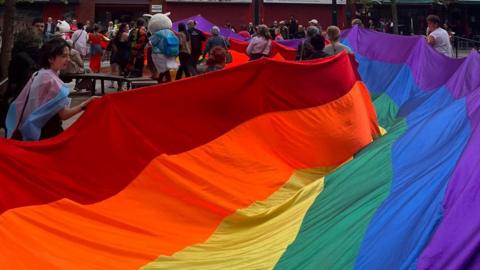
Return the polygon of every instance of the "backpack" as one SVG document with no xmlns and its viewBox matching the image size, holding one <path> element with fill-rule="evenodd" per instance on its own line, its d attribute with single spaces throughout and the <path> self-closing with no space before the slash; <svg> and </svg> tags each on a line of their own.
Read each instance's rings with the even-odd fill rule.
<svg viewBox="0 0 480 270">
<path fill-rule="evenodd" d="M 156 32 L 157 36 L 161 39 L 160 46 L 160 52 L 165 55 L 168 56 L 178 56 L 180 51 L 179 47 L 180 45 L 178 37 L 177 37 L 173 31 L 166 29 L 168 30 L 163 30 Z"/>
</svg>

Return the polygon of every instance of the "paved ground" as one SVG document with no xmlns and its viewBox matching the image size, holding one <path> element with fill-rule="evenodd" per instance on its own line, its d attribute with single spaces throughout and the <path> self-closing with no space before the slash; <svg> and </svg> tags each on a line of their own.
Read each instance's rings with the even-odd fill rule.
<svg viewBox="0 0 480 270">
<path fill-rule="evenodd" d="M 470 50 L 459 50 L 458 53 L 458 58 L 462 58 L 467 57 L 470 52 Z M 455 52 L 454 50 L 454 54 L 455 56 Z"/>
</svg>

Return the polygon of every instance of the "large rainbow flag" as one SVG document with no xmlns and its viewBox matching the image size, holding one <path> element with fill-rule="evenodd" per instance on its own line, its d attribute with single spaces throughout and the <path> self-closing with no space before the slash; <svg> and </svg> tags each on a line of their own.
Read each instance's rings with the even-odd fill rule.
<svg viewBox="0 0 480 270">
<path fill-rule="evenodd" d="M 0 269 L 369 269 L 480 269 L 480 200 L 479 191 L 480 138 L 479 123 L 480 56 L 475 52 L 463 60 L 450 60 L 431 49 L 421 37 L 400 37 L 355 28 L 343 34 L 344 40 L 355 51 L 359 66 L 346 54 L 314 62 L 296 63 L 265 59 L 174 83 L 107 96 L 92 105 L 74 126 L 56 138 L 36 143 L 0 140 Z M 379 138 L 377 119 L 385 134 Z"/>
<path fill-rule="evenodd" d="M 160 267 L 178 269 L 186 262 L 175 262 L 187 253 L 205 245 L 212 265 L 205 265 L 205 256 L 201 254 L 199 264 L 187 262 L 188 267 L 208 268 L 234 264 L 243 269 L 242 261 L 257 265 L 247 254 L 262 261 L 258 266 L 272 267 L 294 238 L 306 211 L 323 188 L 323 177 L 373 140 L 379 133 L 373 106 L 366 88 L 358 76 L 352 58 L 345 54 L 334 58 L 303 64 L 265 59 L 215 73 L 211 73 L 162 86 L 110 95 L 94 103 L 74 125 L 58 137 L 40 142 L 20 142 L 0 140 L 0 263 L 1 269 L 152 269 Z"/>
</svg>

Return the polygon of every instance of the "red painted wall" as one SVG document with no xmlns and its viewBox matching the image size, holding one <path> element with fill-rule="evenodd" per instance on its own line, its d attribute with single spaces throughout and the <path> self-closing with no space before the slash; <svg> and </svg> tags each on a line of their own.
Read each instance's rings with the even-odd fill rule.
<svg viewBox="0 0 480 270">
<path fill-rule="evenodd" d="M 77 7 L 75 12 L 77 19 L 77 21 L 81 22 L 85 22 L 88 20 L 93 21 L 95 17 L 95 0 L 80 0 L 80 4 Z"/>
<path fill-rule="evenodd" d="M 58 4 L 46 3 L 43 9 L 43 19 L 46 23 L 48 17 L 52 17 L 52 18 L 54 21 L 63 19 L 65 11 L 66 5 L 64 4 Z"/>
<path fill-rule="evenodd" d="M 265 23 L 268 25 L 272 24 L 274 20 L 280 21 L 281 20 L 288 20 L 292 15 L 296 17 L 300 24 L 304 25 L 308 25 L 308 21 L 312 19 L 317 19 L 321 25 L 323 29 L 332 24 L 332 13 L 330 5 L 322 5 L 300 4 L 268 4 L 264 3 L 262 9 L 261 13 Z M 338 6 L 338 12 L 337 19 L 339 27 L 342 27 L 345 22 L 345 16 L 344 14 L 345 6 Z"/>
<path fill-rule="evenodd" d="M 173 21 L 189 17 L 200 14 L 207 19 L 220 26 L 224 26 L 228 21 L 237 28 L 242 24 L 246 24 L 253 21 L 253 8 L 251 4 L 214 3 L 174 3 L 168 2 L 164 11 L 169 11 L 172 13 L 171 17 Z M 306 25 L 308 21 L 315 18 L 319 21 L 324 28 L 331 24 L 331 5 L 288 4 L 265 4 L 261 4 L 260 13 L 265 24 L 270 25 L 276 20 L 288 20 L 292 14 L 298 19 L 300 24 Z M 338 25 L 341 27 L 345 26 L 345 6 L 338 5 Z"/>
<path fill-rule="evenodd" d="M 236 4 L 230 3 L 226 4 L 222 3 L 174 3 L 168 2 L 164 11 L 170 11 L 172 20 L 175 21 L 200 14 L 208 20 L 220 26 L 224 26 L 228 22 L 237 27 L 237 28 L 242 24 L 246 24 L 253 20 L 253 12 L 250 4 Z"/>
<path fill-rule="evenodd" d="M 250 4 L 228 3 L 178 3 L 170 2 L 166 3 L 162 0 L 151 0 L 151 2 L 156 4 L 163 3 L 164 7 L 164 12 L 170 11 L 172 20 L 175 21 L 200 14 L 217 25 L 222 26 L 229 22 L 238 29 L 241 24 L 247 24 L 253 20 L 253 6 Z M 314 18 L 320 22 L 323 28 L 331 24 L 331 5 L 295 4 L 270 4 L 262 3 L 260 9 L 260 15 L 266 25 L 271 25 L 274 20 L 288 20 L 292 14 L 298 19 L 300 24 L 306 25 L 308 21 Z M 95 0 L 80 0 L 80 4 L 76 11 L 77 17 L 80 21 L 93 20 L 95 13 Z M 338 24 L 341 28 L 346 26 L 345 11 L 345 5 L 338 5 Z"/>
</svg>

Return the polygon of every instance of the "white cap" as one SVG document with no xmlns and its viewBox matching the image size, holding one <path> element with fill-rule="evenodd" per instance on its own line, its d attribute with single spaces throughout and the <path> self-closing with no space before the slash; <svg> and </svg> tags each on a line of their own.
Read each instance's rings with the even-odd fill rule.
<svg viewBox="0 0 480 270">
<path fill-rule="evenodd" d="M 308 22 L 311 24 L 318 24 L 318 20 L 314 19 L 313 19 Z"/>
</svg>

